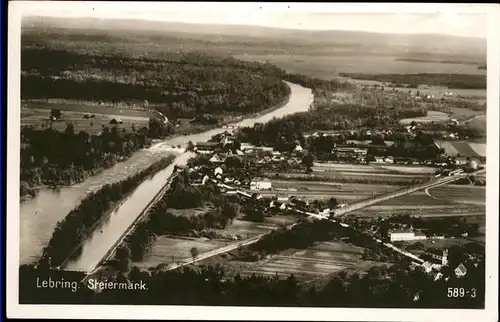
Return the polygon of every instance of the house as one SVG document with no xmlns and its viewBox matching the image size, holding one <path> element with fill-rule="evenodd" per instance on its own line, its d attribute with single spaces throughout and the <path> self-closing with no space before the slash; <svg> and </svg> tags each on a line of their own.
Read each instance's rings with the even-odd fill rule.
<svg viewBox="0 0 500 322">
<path fill-rule="evenodd" d="M 210 178 L 209 177 L 208 175 L 205 175 L 202 180 L 202 183 L 200 184 L 205 185 L 206 183 L 207 182 L 208 182 Z"/>
<path fill-rule="evenodd" d="M 279 202 L 273 200 L 273 201 L 270 202 L 269 208 L 273 208 L 282 210 L 286 210 L 286 204 Z"/>
<path fill-rule="evenodd" d="M 113 118 L 114 119 L 110 120 L 109 124 L 114 124 L 112 125 L 121 124 L 124 122 L 122 120 Z"/>
<path fill-rule="evenodd" d="M 250 184 L 250 190 L 256 191 L 265 190 L 271 190 L 272 188 L 272 184 L 270 180 L 266 178 L 262 179 L 256 178 L 252 180 Z"/>
<path fill-rule="evenodd" d="M 461 263 L 455 270 L 455 274 L 458 278 L 462 277 L 466 275 L 467 271 L 466 267 Z"/>
<path fill-rule="evenodd" d="M 394 159 L 390 157 L 386 157 L 384 161 L 388 163 L 394 163 Z"/>
<path fill-rule="evenodd" d="M 395 230 L 389 231 L 389 235 L 391 242 L 398 241 L 405 241 L 422 240 L 427 238 L 425 234 L 422 233 L 417 231 L 413 231 L 413 229 L 409 229 L 405 230 Z"/>
<path fill-rule="evenodd" d="M 277 201 L 280 202 L 284 203 L 289 201 L 289 198 L 286 196 L 281 196 L 277 195 L 276 198 Z"/>
<path fill-rule="evenodd" d="M 216 142 L 198 142 L 195 147 L 196 152 L 201 151 L 211 151 L 215 150 L 218 146 L 219 144 Z"/>
<path fill-rule="evenodd" d="M 274 148 L 272 147 L 261 146 L 257 147 L 254 147 L 254 150 L 257 151 L 272 153 L 274 150 Z"/>
<path fill-rule="evenodd" d="M 221 163 L 225 161 L 223 160 L 216 154 L 214 154 L 209 160 L 209 162 L 214 163 Z"/>
<path fill-rule="evenodd" d="M 339 145 L 333 148 L 331 152 L 338 155 L 338 157 L 343 158 L 355 158 L 361 156 L 363 156 L 367 154 L 367 150 L 365 149 L 360 149 L 356 147 L 341 146 Z"/>
<path fill-rule="evenodd" d="M 467 157 L 456 157 L 455 160 L 455 164 L 458 165 L 466 165 L 468 161 Z"/>
<path fill-rule="evenodd" d="M 432 270 L 432 264 L 429 262 L 428 261 L 424 262 L 421 266 L 425 271 L 426 273 L 430 273 Z"/>
<path fill-rule="evenodd" d="M 214 174 L 215 176 L 220 175 L 224 174 L 223 173 L 223 169 L 221 167 L 217 167 L 216 169 L 215 167 Z"/>
<path fill-rule="evenodd" d="M 308 206 L 309 204 L 308 200 L 302 198 L 298 198 L 298 197 L 293 196 L 288 200 L 290 200 L 290 204 L 294 205 L 292 206 L 301 207 Z"/>
<path fill-rule="evenodd" d="M 254 149 L 254 145 L 253 145 L 246 143 L 241 143 L 240 148 L 242 152 L 246 152 L 250 151 Z"/>
<path fill-rule="evenodd" d="M 434 281 L 436 281 L 442 278 L 443 276 L 444 275 L 440 272 L 438 272 L 435 276 Z"/>
</svg>

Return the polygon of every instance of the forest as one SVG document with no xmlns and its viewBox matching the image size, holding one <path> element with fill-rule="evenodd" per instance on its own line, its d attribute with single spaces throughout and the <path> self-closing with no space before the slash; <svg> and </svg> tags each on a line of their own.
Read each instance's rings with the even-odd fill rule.
<svg viewBox="0 0 500 322">
<path fill-rule="evenodd" d="M 99 171 L 110 167 L 120 160 L 130 157 L 132 153 L 147 146 L 151 143 L 150 135 L 154 135 L 158 133 L 151 133 L 147 127 L 131 131 L 127 131 L 114 126 L 110 128 L 104 127 L 101 135 L 91 135 L 83 130 L 76 134 L 72 123 L 68 123 L 65 132 L 59 132 L 51 128 L 41 129 L 36 129 L 27 126 L 21 128 L 20 175 L 20 196 L 36 194 L 35 187 L 44 184 L 51 186 L 68 185 L 80 182 Z M 152 125 L 153 130 L 158 128 Z"/>
<path fill-rule="evenodd" d="M 269 64 L 240 61 L 230 57 L 219 57 L 199 52 L 169 52 L 167 57 L 160 59 L 146 58 L 129 58 L 100 53 L 90 53 L 62 50 L 56 45 L 32 46 L 22 47 L 22 66 L 21 93 L 22 99 L 49 98 L 79 99 L 89 101 L 109 101 L 113 102 L 130 100 L 144 102 L 143 107 L 156 109 L 172 120 L 180 118 L 193 118 L 206 113 L 215 114 L 241 115 L 258 112 L 283 102 L 290 93 L 290 89 L 282 80 L 285 72 Z"/>
<path fill-rule="evenodd" d="M 340 73 L 340 76 L 354 78 L 352 79 L 370 80 L 394 84 L 398 86 L 403 84 L 412 88 L 416 88 L 420 85 L 437 86 L 444 86 L 450 89 L 486 89 L 486 75 L 458 74 L 423 73 L 413 74 L 374 74 L 352 73 Z"/>
<path fill-rule="evenodd" d="M 175 158 L 174 156 L 168 156 L 154 163 L 147 168 L 119 182 L 105 185 L 97 191 L 86 196 L 77 207 L 70 212 L 64 219 L 57 223 L 51 238 L 43 251 L 39 264 L 49 266 L 59 266 L 69 257 L 78 256 L 81 244 L 95 229 L 96 225 L 115 205 L 147 178 L 152 176 L 172 163 Z"/>
</svg>

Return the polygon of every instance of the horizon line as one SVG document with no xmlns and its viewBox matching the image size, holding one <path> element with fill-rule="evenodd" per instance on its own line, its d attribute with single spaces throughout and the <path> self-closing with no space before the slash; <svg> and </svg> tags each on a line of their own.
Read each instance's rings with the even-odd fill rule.
<svg viewBox="0 0 500 322">
<path fill-rule="evenodd" d="M 123 21 L 127 21 L 131 20 L 158 23 L 174 23 L 192 25 L 217 26 L 237 26 L 250 27 L 280 30 L 286 30 L 302 32 L 318 32 L 341 31 L 351 32 L 366 33 L 385 35 L 399 35 L 403 36 L 408 35 L 427 35 L 442 36 L 460 38 L 464 38 L 482 40 L 487 40 L 488 35 L 481 36 L 460 35 L 449 33 L 438 33 L 440 32 L 433 33 L 425 32 L 421 33 L 417 32 L 405 32 L 401 33 L 397 32 L 389 32 L 353 29 L 312 29 L 306 27 L 302 29 L 282 26 L 283 27 L 263 25 L 262 24 L 228 23 L 206 22 L 179 21 L 177 20 L 162 20 L 132 17 L 97 17 L 89 16 L 71 17 L 37 14 L 27 14 L 21 18 L 21 26 L 25 18 L 47 18 L 56 20 L 71 19 L 82 20 L 89 19 L 107 21 L 105 20 Z M 96 29 L 91 26 L 88 29 Z M 129 29 L 135 29 L 132 25 Z M 57 26 L 61 28 L 65 26 Z M 178 31 L 182 33 L 186 31 Z"/>
</svg>

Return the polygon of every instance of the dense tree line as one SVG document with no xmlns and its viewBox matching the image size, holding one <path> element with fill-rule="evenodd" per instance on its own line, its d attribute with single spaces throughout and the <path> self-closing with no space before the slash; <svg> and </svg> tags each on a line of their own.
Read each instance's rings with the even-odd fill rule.
<svg viewBox="0 0 500 322">
<path fill-rule="evenodd" d="M 27 47 L 22 48 L 22 99 L 45 98 L 60 98 L 96 101 L 146 101 L 145 105 L 152 106 L 172 120 L 179 118 L 191 118 L 207 113 L 224 113 L 237 114 L 254 113 L 281 103 L 290 93 L 290 88 L 280 79 L 285 73 L 279 69 L 265 64 L 239 61 L 233 58 L 214 57 L 200 52 L 184 53 L 170 53 L 167 59 L 112 57 L 102 53 L 96 54 L 78 53 L 46 46 L 41 48 Z"/>
<path fill-rule="evenodd" d="M 382 236 L 386 236 L 389 229 L 395 224 L 403 224 L 411 226 L 416 229 L 421 229 L 429 236 L 444 236 L 448 238 L 451 237 L 462 237 L 462 234 L 467 233 L 469 237 L 476 236 L 479 228 L 479 223 L 469 223 L 466 218 L 453 217 L 431 218 L 424 218 L 407 215 L 399 215 L 397 216 L 392 216 L 386 220 L 380 223 L 379 230 Z"/>
<path fill-rule="evenodd" d="M 348 77 L 355 79 L 370 80 L 387 83 L 400 84 L 405 84 L 415 88 L 419 85 L 440 86 L 445 86 L 451 89 L 486 89 L 486 75 L 458 74 L 423 73 L 413 74 L 379 74 L 347 73 L 340 73 L 341 76 Z"/>
<path fill-rule="evenodd" d="M 346 81 L 342 82 L 337 80 L 327 80 L 316 78 L 311 77 L 306 75 L 300 74 L 287 73 L 283 78 L 288 81 L 298 84 L 304 87 L 310 88 L 314 90 L 320 88 L 323 90 L 333 91 L 350 90 L 355 90 L 356 86 Z"/>
<path fill-rule="evenodd" d="M 240 254 L 243 259 L 252 260 L 257 260 L 262 256 L 269 254 L 275 254 L 290 248 L 303 249 L 310 247 L 318 242 L 330 240 L 343 240 L 357 246 L 365 248 L 373 254 L 378 254 L 379 260 L 382 258 L 388 261 L 400 261 L 404 259 L 400 254 L 392 251 L 382 246 L 374 240 L 372 236 L 358 231 L 350 227 L 344 227 L 329 220 L 306 220 L 290 228 L 283 228 L 273 231 L 262 238 L 256 243 L 243 249 L 240 249 Z"/>
<path fill-rule="evenodd" d="M 101 135 L 91 135 L 83 130 L 76 134 L 72 123 L 68 123 L 65 132 L 60 132 L 49 128 L 41 130 L 30 127 L 22 127 L 21 132 L 20 171 L 21 189 L 21 196 L 28 192 L 30 188 L 41 184 L 56 185 L 70 185 L 81 181 L 98 170 L 111 167 L 118 161 L 131 156 L 133 152 L 150 145 L 149 130 L 145 127 L 139 130 L 129 131 L 115 127 L 110 128 L 104 127 Z"/>
<path fill-rule="evenodd" d="M 108 212 L 112 206 L 134 190 L 137 186 L 147 178 L 155 174 L 172 163 L 175 158 L 174 156 L 169 156 L 158 161 L 147 168 L 119 182 L 105 185 L 97 191 L 90 194 L 82 200 L 80 204 L 73 210 L 61 221 L 57 223 L 51 238 L 44 249 L 39 263 L 54 266 L 60 266 L 75 251 L 74 255 L 79 255 L 77 250 L 88 235 L 92 233 L 96 225 Z"/>
<path fill-rule="evenodd" d="M 484 308 L 485 273 L 483 260 L 478 266 L 470 269 L 465 277 L 458 279 L 452 274 L 448 282 L 443 279 L 435 281 L 420 269 L 410 269 L 406 263 L 372 268 L 365 274 L 337 274 L 324 285 L 302 286 L 292 274 L 287 278 L 251 275 L 229 277 L 222 266 L 204 266 L 197 268 L 185 267 L 179 270 L 171 271 L 156 270 L 151 272 L 133 268 L 127 276 L 121 273 L 111 280 L 119 282 L 134 282 L 142 280 L 147 286 L 147 290 L 105 290 L 96 294 L 81 283 L 76 293 L 69 289 L 36 289 L 37 279 L 47 279 L 77 281 L 83 279 L 82 274 L 76 277 L 74 272 L 52 271 L 23 265 L 20 269 L 20 303 L 25 304 L 35 303 L 48 304 L 112 304 L 145 305 L 197 305 L 220 306 L 288 306 L 313 307 L 414 308 Z M 467 296 L 455 298 L 446 296 L 448 287 L 462 287 L 476 290 L 476 297 Z"/>
</svg>

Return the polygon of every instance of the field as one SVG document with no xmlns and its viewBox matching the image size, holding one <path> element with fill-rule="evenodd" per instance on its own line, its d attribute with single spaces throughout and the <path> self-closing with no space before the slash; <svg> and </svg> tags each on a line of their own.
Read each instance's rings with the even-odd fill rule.
<svg viewBox="0 0 500 322">
<path fill-rule="evenodd" d="M 485 134 L 486 132 L 487 126 L 487 122 L 486 115 L 478 115 L 467 121 L 466 124 L 470 127 L 484 132 Z"/>
<path fill-rule="evenodd" d="M 398 198 L 393 199 L 371 207 L 350 213 L 350 214 L 360 216 L 391 215 L 408 214 L 418 216 L 484 216 L 486 212 L 485 206 L 486 204 L 485 191 L 485 187 L 473 186 L 451 185 L 446 185 L 439 187 L 430 189 L 427 191 L 421 191 Z"/>
<path fill-rule="evenodd" d="M 251 274 L 272 276 L 277 275 L 281 277 L 287 277 L 292 274 L 298 279 L 303 281 L 312 279 L 327 275 L 355 265 L 361 260 L 360 258 L 363 252 L 362 248 L 357 247 L 341 242 L 323 242 L 304 250 L 300 250 L 288 255 L 280 254 L 264 260 L 247 267 L 238 272 L 242 275 L 251 275 Z"/>
<path fill-rule="evenodd" d="M 83 103 L 77 103 L 77 101 L 72 101 L 68 103 L 52 103 L 34 102 L 31 101 L 27 102 L 23 102 L 23 108 L 46 109 L 44 110 L 59 109 L 62 111 L 68 111 L 85 113 L 92 114 L 97 114 L 110 116 L 111 118 L 146 119 L 155 115 L 154 112 L 141 109 L 135 109 L 123 107 L 115 107 L 91 105 Z"/>
<path fill-rule="evenodd" d="M 177 238 L 165 236 L 160 236 L 155 242 L 151 250 L 140 263 L 134 263 L 140 267 L 154 267 L 160 264 L 165 263 L 169 264 L 175 261 L 191 257 L 190 248 L 195 247 L 202 253 L 219 248 L 229 244 L 230 242 L 223 239 L 224 237 L 232 239 L 239 236 L 239 239 L 247 239 L 263 233 L 266 233 L 278 228 L 283 225 L 287 225 L 297 221 L 297 217 L 289 216 L 280 216 L 278 217 L 266 218 L 266 221 L 262 223 L 252 222 L 236 219 L 225 229 L 211 229 L 219 234 L 222 239 L 192 238 Z M 199 210 L 189 211 L 193 216 Z"/>
<path fill-rule="evenodd" d="M 119 116 L 115 114 L 120 110 L 116 109 L 113 114 L 99 114 L 93 113 L 96 117 L 89 119 L 84 119 L 85 112 L 80 112 L 61 110 L 62 115 L 61 120 L 52 122 L 52 128 L 59 131 L 63 131 L 66 129 L 67 123 L 71 122 L 74 125 L 76 134 L 80 131 L 85 131 L 91 134 L 96 134 L 102 131 L 103 126 L 110 126 L 109 123 L 113 118 L 119 118 L 122 122 L 122 124 L 116 125 L 121 128 L 131 129 L 133 125 L 138 129 L 145 126 L 148 127 L 149 118 L 135 116 Z M 37 128 L 49 128 L 51 123 L 48 119 L 50 115 L 50 109 L 28 108 L 21 108 L 21 126 L 31 125 Z"/>
<path fill-rule="evenodd" d="M 450 156 L 455 156 L 459 155 L 474 158 L 482 157 L 486 157 L 486 143 L 473 143 L 465 141 L 435 141 L 439 147 L 444 149 L 446 154 Z"/>
<path fill-rule="evenodd" d="M 409 124 L 414 121 L 418 123 L 419 122 L 424 122 L 422 123 L 431 122 L 437 122 L 435 123 L 441 122 L 445 122 L 449 120 L 449 116 L 445 113 L 436 111 L 428 111 L 427 116 L 412 118 L 401 119 L 400 122 L 402 124 Z"/>
<path fill-rule="evenodd" d="M 444 73 L 467 74 L 475 74 L 484 75 L 487 73 L 483 70 L 479 70 L 476 65 L 464 64 L 456 64 L 421 62 L 395 61 L 397 57 L 376 55 L 369 55 L 363 56 L 350 53 L 343 53 L 339 50 L 331 55 L 286 55 L 274 54 L 270 55 L 252 54 L 234 55 L 235 58 L 251 61 L 267 61 L 291 72 L 307 74 L 314 77 L 329 79 L 335 78 L 340 73 L 396 73 L 401 74 L 424 73 Z"/>
<path fill-rule="evenodd" d="M 232 259 L 231 254 L 200 262 L 201 265 L 207 265 L 222 262 L 228 275 L 234 275 L 238 273 L 241 275 L 246 276 L 254 274 L 258 275 L 287 277 L 292 274 L 301 281 L 310 281 L 362 263 L 361 256 L 364 249 L 341 242 L 322 242 L 305 250 L 290 249 L 279 254 L 270 256 L 257 262 L 245 262 Z"/>
<path fill-rule="evenodd" d="M 300 196 L 310 200 L 321 199 L 327 199 L 333 197 L 337 199 L 339 203 L 349 203 L 354 201 L 368 198 L 378 194 L 383 194 L 392 191 L 397 190 L 398 186 L 391 185 L 369 184 L 356 184 L 342 183 L 338 184 L 327 182 L 315 182 L 293 181 L 273 181 L 273 191 L 261 191 L 260 193 L 264 196 L 273 196 L 277 195 L 282 196 Z"/>
<path fill-rule="evenodd" d="M 164 236 L 159 236 L 153 246 L 153 247 L 149 253 L 145 255 L 143 261 L 133 264 L 139 267 L 155 267 L 161 264 L 170 264 L 179 260 L 191 257 L 190 250 L 192 247 L 196 247 L 200 253 L 206 252 L 225 245 L 227 244 L 223 241 L 210 240 L 205 238 L 172 238 Z"/>
</svg>

